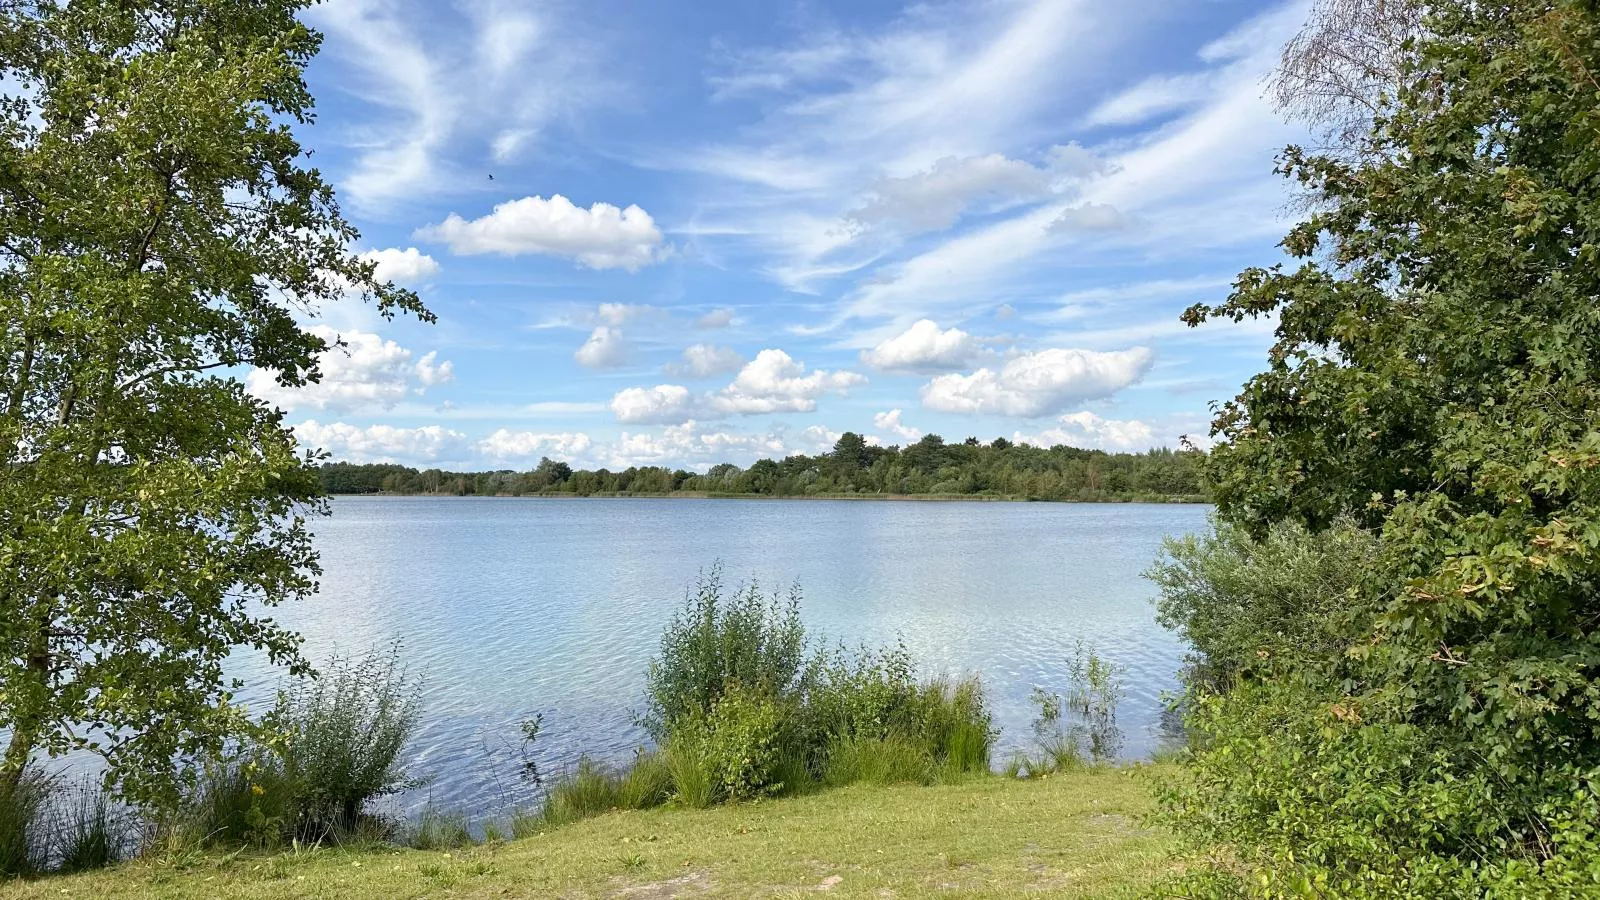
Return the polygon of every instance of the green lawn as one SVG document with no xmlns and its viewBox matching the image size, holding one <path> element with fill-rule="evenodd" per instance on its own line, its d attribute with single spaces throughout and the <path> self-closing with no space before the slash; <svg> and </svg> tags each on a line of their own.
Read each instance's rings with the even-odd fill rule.
<svg viewBox="0 0 1600 900">
<path fill-rule="evenodd" d="M 1166 837 L 1141 825 L 1140 816 L 1150 808 L 1149 769 L 1062 774 L 1032 782 L 992 777 L 933 787 L 851 787 L 808 796 L 699 811 L 667 809 L 609 814 L 510 843 L 445 853 L 437 851 L 320 849 L 280 855 L 138 860 L 98 873 L 0 885 L 0 898 L 52 897 L 340 897 L 789 897 L 825 892 L 838 897 L 994 896 L 1104 897 L 1135 889 L 1168 870 Z"/>
</svg>

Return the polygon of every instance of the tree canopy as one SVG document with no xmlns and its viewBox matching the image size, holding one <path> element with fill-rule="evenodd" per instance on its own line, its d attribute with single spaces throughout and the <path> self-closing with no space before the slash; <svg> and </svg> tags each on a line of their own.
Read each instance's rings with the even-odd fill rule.
<svg viewBox="0 0 1600 900">
<path fill-rule="evenodd" d="M 1199 478 L 1201 454 L 1196 451 L 1153 450 L 1143 453 L 1115 453 L 1062 446 L 1043 448 L 998 439 L 985 445 L 972 438 L 961 444 L 947 444 L 937 435 L 929 435 L 906 447 L 869 446 L 860 434 L 846 432 L 829 453 L 758 460 L 746 469 L 726 462 L 712 467 L 703 474 L 652 466 L 576 471 L 566 464 L 545 459 L 531 472 L 500 471 L 468 473 L 422 470 L 391 464 L 328 463 L 319 472 L 329 493 L 374 493 L 470 495 L 696 493 L 775 496 L 857 495 L 968 495 L 1050 500 L 1202 500 L 1206 491 Z"/>
<path fill-rule="evenodd" d="M 1280 170 L 1311 193 L 1314 212 L 1282 241 L 1292 264 L 1246 270 L 1226 303 L 1190 309 L 1188 321 L 1270 315 L 1279 323 L 1267 368 L 1218 410 L 1208 470 L 1223 519 L 1264 537 L 1282 522 L 1322 531 L 1349 517 L 1382 539 L 1363 591 L 1368 606 L 1335 655 L 1297 661 L 1282 683 L 1317 678 L 1325 706 L 1311 755 L 1323 797 L 1303 840 L 1279 835 L 1302 865 L 1319 859 L 1368 888 L 1380 868 L 1413 885 L 1437 876 L 1435 897 L 1524 875 L 1564 886 L 1600 854 L 1592 839 L 1600 820 L 1593 795 L 1600 765 L 1600 258 L 1600 11 L 1574 0 L 1515 0 L 1501 4 L 1434 2 L 1399 60 L 1399 86 L 1356 153 L 1315 155 L 1290 147 Z M 1390 827 L 1383 852 L 1346 843 L 1331 821 L 1373 806 L 1395 772 L 1416 821 L 1440 827 Z M 1343 790 L 1350 806 L 1328 799 Z"/>
<path fill-rule="evenodd" d="M 221 670 L 230 649 L 250 645 L 299 672 L 298 640 L 260 610 L 312 592 L 317 569 L 303 517 L 320 510 L 316 472 L 274 410 L 246 393 L 236 375 L 249 365 L 272 369 L 286 386 L 315 380 L 323 340 L 298 325 L 324 302 L 365 295 L 384 313 L 428 315 L 415 295 L 373 279 L 372 266 L 351 253 L 357 234 L 342 218 L 330 187 L 307 160 L 295 132 L 311 120 L 313 102 L 302 75 L 321 39 L 297 20 L 305 0 L 162 0 L 158 2 L 10 0 L 0 4 L 0 728 L 11 732 L 0 775 L 14 781 L 34 754 L 86 749 L 106 756 L 109 780 L 134 800 L 172 799 L 178 759 L 216 747 L 248 724 Z"/>
</svg>

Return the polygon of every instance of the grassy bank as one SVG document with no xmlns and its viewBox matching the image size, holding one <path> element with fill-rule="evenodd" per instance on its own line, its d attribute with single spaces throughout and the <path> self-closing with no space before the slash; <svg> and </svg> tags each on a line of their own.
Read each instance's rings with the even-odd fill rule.
<svg viewBox="0 0 1600 900">
<path fill-rule="evenodd" d="M 119 897 L 299 897 L 560 896 L 565 897 L 786 896 L 825 891 L 835 896 L 1015 896 L 1029 892 L 1059 897 L 1110 897 L 1148 883 L 1166 870 L 1166 837 L 1141 826 L 1140 817 L 1149 807 L 1148 770 L 1080 771 L 1027 782 L 992 776 L 942 786 L 848 787 L 802 797 L 697 810 L 667 809 L 606 814 L 509 843 L 454 851 L 319 849 L 266 856 L 248 854 L 144 858 L 95 873 L 0 885 L 0 898 Z"/>
</svg>

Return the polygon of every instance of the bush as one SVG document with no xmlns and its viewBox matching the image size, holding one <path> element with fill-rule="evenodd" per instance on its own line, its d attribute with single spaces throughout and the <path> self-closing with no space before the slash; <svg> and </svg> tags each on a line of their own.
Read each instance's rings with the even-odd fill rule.
<svg viewBox="0 0 1600 900">
<path fill-rule="evenodd" d="M 1258 542 L 1245 529 L 1216 520 L 1212 534 L 1168 539 L 1158 560 L 1144 574 L 1159 586 L 1157 621 L 1182 636 L 1192 648 L 1190 679 L 1213 689 L 1223 689 L 1264 662 L 1286 655 L 1316 664 L 1342 653 L 1355 622 L 1373 607 L 1364 600 L 1363 581 L 1376 567 L 1378 541 L 1349 520 L 1341 520 L 1325 531 L 1313 534 L 1297 524 L 1277 523 Z"/>
<path fill-rule="evenodd" d="M 368 808 L 373 800 L 424 785 L 426 780 L 407 776 L 399 759 L 420 717 L 420 693 L 398 662 L 398 647 L 387 652 L 358 658 L 333 657 L 319 677 L 284 690 L 262 724 L 266 740 L 246 742 L 219 759 L 202 761 L 195 775 L 197 784 L 187 804 L 161 824 L 161 837 L 180 846 L 253 846 L 272 848 L 297 840 L 309 842 L 384 834 L 392 828 L 370 816 Z"/>
<path fill-rule="evenodd" d="M 798 590 L 766 597 L 754 583 L 744 587 L 725 598 L 720 563 L 703 574 L 662 637 L 660 656 L 651 663 L 647 675 L 648 709 L 642 721 L 659 743 L 666 739 L 674 721 L 688 713 L 710 711 L 733 683 L 778 698 L 787 697 L 796 687 L 806 661 L 807 637 L 799 616 Z"/>
<path fill-rule="evenodd" d="M 767 598 L 752 586 L 724 598 L 720 567 L 714 566 L 698 583 L 662 638 L 662 653 L 649 669 L 649 710 L 643 718 L 662 747 L 661 764 L 670 777 L 673 796 L 684 806 L 700 807 L 723 801 L 806 791 L 819 782 L 842 783 L 858 770 L 871 779 L 916 780 L 987 770 L 995 734 L 979 682 L 919 681 L 906 647 L 813 650 L 799 614 L 797 590 Z M 832 755 L 886 747 L 896 752 L 908 746 L 916 764 L 891 765 L 892 776 L 846 761 L 830 763 Z"/>
<path fill-rule="evenodd" d="M 1227 695 L 1210 694 L 1197 698 L 1189 719 L 1203 741 L 1184 776 L 1170 780 L 1161 791 L 1162 819 L 1178 833 L 1190 858 L 1188 874 L 1162 894 L 1196 897 L 1289 896 L 1372 897 L 1590 897 L 1600 883 L 1600 771 L 1556 765 L 1543 772 L 1528 772 L 1524 784 L 1507 783 L 1462 746 L 1459 738 L 1381 715 L 1334 691 L 1283 678 L 1258 683 L 1243 682 Z M 1521 836 L 1507 840 L 1506 812 L 1521 807 L 1530 791 L 1546 799 L 1522 825 Z"/>
<path fill-rule="evenodd" d="M 763 690 L 749 688 L 733 683 L 707 712 L 681 715 L 675 720 L 668 746 L 680 769 L 697 768 L 701 771 L 690 776 L 699 793 L 701 783 L 708 781 L 712 800 L 749 800 L 765 795 L 781 787 L 774 776 L 783 751 L 781 742 L 784 716 L 777 702 Z"/>
<path fill-rule="evenodd" d="M 283 774 L 294 794 L 294 833 L 298 838 L 316 840 L 356 828 L 371 801 L 421 786 L 427 780 L 410 777 L 399 760 L 421 717 L 420 689 L 410 681 L 394 647 L 388 654 L 372 654 L 362 658 L 334 657 L 316 679 L 297 683 L 282 693 L 268 721 L 282 733 L 281 756 Z"/>
</svg>

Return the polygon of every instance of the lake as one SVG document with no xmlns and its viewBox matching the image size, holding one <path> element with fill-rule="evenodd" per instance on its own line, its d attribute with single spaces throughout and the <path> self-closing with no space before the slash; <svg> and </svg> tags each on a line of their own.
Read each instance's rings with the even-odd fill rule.
<svg viewBox="0 0 1600 900">
<path fill-rule="evenodd" d="M 571 766 L 582 753 L 622 762 L 646 739 L 633 720 L 642 702 L 645 669 L 663 629 L 701 569 L 721 560 L 730 583 L 753 578 L 769 588 L 799 584 L 807 627 L 834 642 L 881 644 L 903 639 L 924 673 L 980 674 L 989 692 L 1003 749 L 1026 744 L 1034 711 L 1027 698 L 1034 684 L 1064 691 L 1063 668 L 1079 638 L 1125 669 L 1126 698 L 1120 712 L 1128 757 L 1143 756 L 1161 741 L 1162 693 L 1173 689 L 1184 647 L 1153 620 L 1153 586 L 1140 576 L 1165 537 L 1204 529 L 1209 507 L 1194 505 L 739 500 L 338 497 L 331 517 L 313 523 L 325 571 L 318 597 L 274 611 L 276 618 L 306 635 L 305 654 L 316 663 L 335 650 L 362 652 L 398 640 L 407 665 L 426 679 L 416 770 L 437 776 L 432 785 L 404 802 L 411 807 L 427 802 L 479 811 L 499 807 L 516 787 L 504 750 L 520 719 L 542 712 L 545 726 L 535 754 L 547 774 Z M 259 704 L 277 681 L 244 658 L 236 668 Z"/>
</svg>

